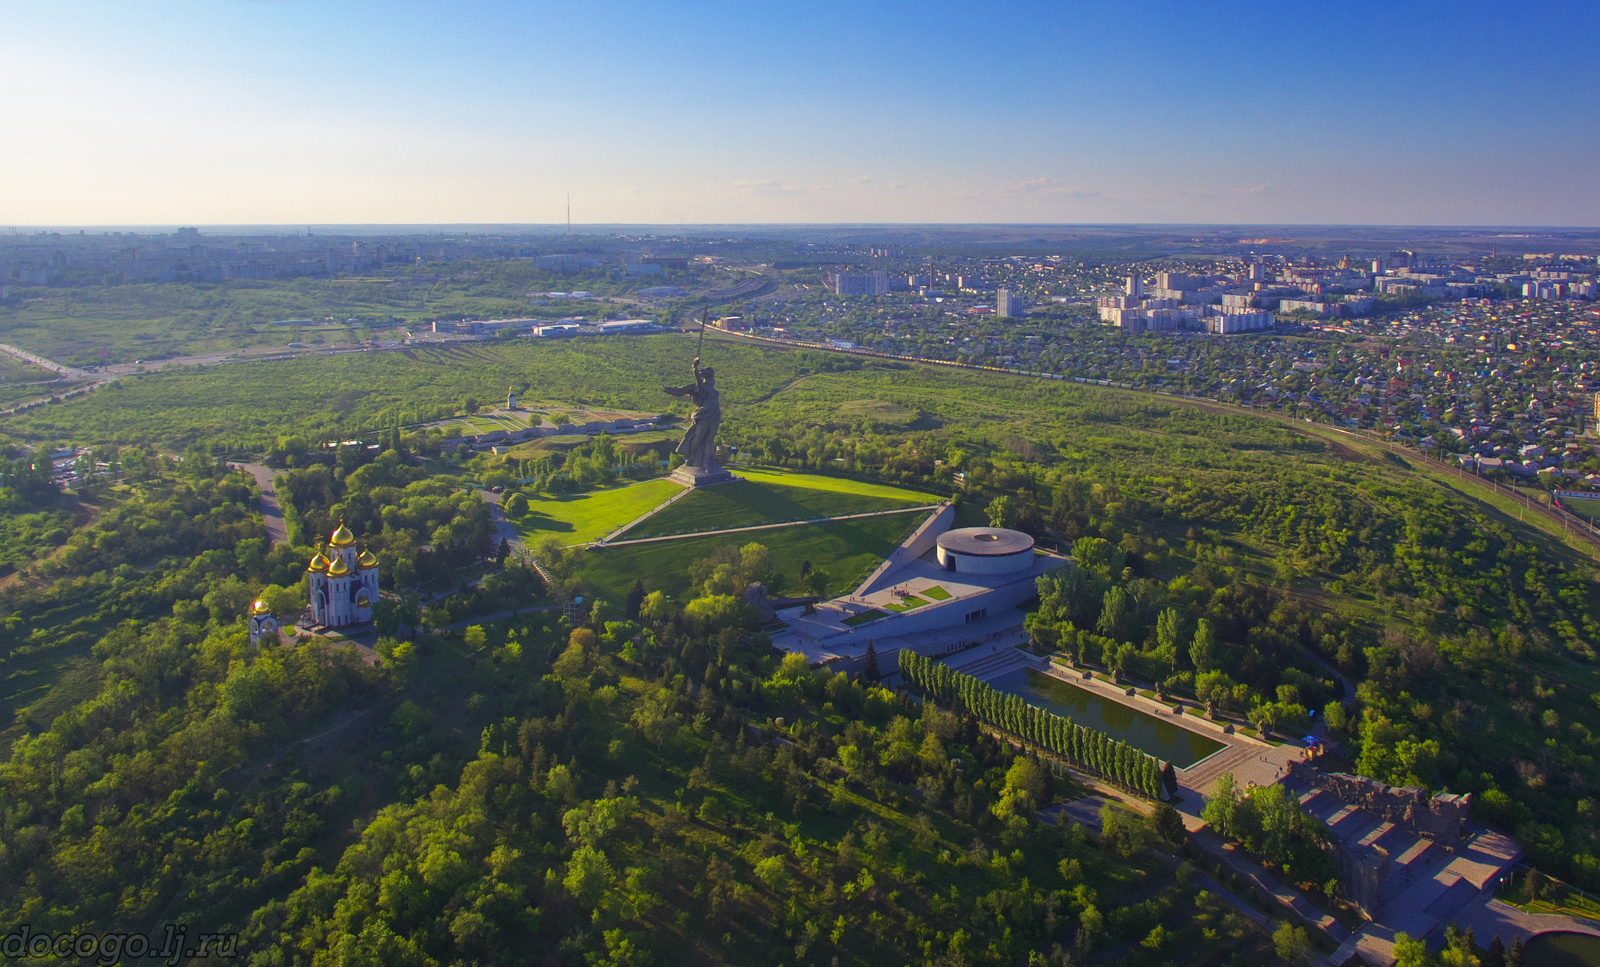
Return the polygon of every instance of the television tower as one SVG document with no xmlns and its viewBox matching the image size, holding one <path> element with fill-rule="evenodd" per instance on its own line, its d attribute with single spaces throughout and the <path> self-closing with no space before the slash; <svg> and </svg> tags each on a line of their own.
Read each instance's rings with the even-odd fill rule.
<svg viewBox="0 0 1600 967">
<path fill-rule="evenodd" d="M 571 234 L 571 216 L 570 191 L 566 197 L 566 234 L 569 238 Z"/>
</svg>

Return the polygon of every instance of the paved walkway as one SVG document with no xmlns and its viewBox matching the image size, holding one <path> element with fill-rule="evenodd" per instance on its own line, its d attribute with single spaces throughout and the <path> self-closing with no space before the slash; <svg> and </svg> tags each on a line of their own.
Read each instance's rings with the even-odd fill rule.
<svg viewBox="0 0 1600 967">
<path fill-rule="evenodd" d="M 501 540 L 506 541 L 510 549 L 510 556 L 524 558 L 528 556 L 528 550 L 522 537 L 505 515 L 502 500 L 504 495 L 481 489 L 476 492 L 489 504 L 492 523 L 495 529 L 495 540 L 497 549 Z"/>
<path fill-rule="evenodd" d="M 1274 902 L 1287 913 L 1292 914 L 1307 925 L 1317 929 L 1334 942 L 1341 942 L 1350 936 L 1349 930 L 1331 916 L 1318 909 L 1296 890 L 1282 883 L 1261 866 L 1244 855 L 1235 847 L 1222 841 L 1217 835 L 1207 828 L 1191 834 L 1190 838 L 1209 855 L 1220 861 L 1232 872 L 1249 882 L 1260 897 Z"/>
<path fill-rule="evenodd" d="M 449 624 L 438 630 L 457 630 L 476 625 L 480 625 L 525 614 L 559 609 L 560 605 L 544 605 L 527 607 L 480 616 Z"/>
<path fill-rule="evenodd" d="M 1073 801 L 1052 806 L 1038 812 L 1041 820 L 1058 824 L 1077 823 L 1087 832 L 1099 837 L 1101 830 L 1100 811 L 1109 799 L 1106 795 L 1089 795 Z M 1221 898 L 1261 930 L 1269 933 L 1275 928 L 1271 919 L 1259 909 L 1208 874 L 1196 868 L 1195 880 L 1199 885 Z M 1175 868 L 1181 860 L 1152 849 L 1149 854 Z M 1140 811 L 1149 808 L 1142 803 L 1130 803 L 1112 795 L 1119 805 Z"/>
<path fill-rule="evenodd" d="M 1593 920 L 1564 915 L 1528 913 L 1497 899 L 1489 898 L 1463 909 L 1456 918 L 1462 925 L 1473 929 L 1479 943 L 1486 946 L 1493 937 L 1498 936 L 1508 945 L 1512 936 L 1520 935 L 1526 938 L 1537 933 L 1563 931 L 1600 936 L 1600 924 Z"/>
<path fill-rule="evenodd" d="M 257 464 L 229 464 L 234 467 L 250 474 L 256 481 L 261 492 L 261 508 L 266 529 L 273 545 L 289 543 L 289 536 L 279 500 L 273 482 L 275 471 L 265 466 Z"/>
</svg>

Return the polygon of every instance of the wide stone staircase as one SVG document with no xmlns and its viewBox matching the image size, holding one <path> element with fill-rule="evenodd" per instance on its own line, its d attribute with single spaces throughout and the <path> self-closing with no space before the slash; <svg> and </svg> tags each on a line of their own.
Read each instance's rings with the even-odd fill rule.
<svg viewBox="0 0 1600 967">
<path fill-rule="evenodd" d="M 1227 771 L 1239 775 L 1241 767 L 1257 759 L 1261 750 L 1253 745 L 1231 745 L 1177 773 L 1182 786 L 1203 794 L 1208 793 L 1218 777 Z"/>
<path fill-rule="evenodd" d="M 1004 646 L 995 651 L 980 646 L 967 652 L 958 653 L 945 659 L 945 663 L 955 670 L 982 680 L 991 679 L 1023 667 L 1041 668 L 1041 660 L 1019 648 Z"/>
</svg>

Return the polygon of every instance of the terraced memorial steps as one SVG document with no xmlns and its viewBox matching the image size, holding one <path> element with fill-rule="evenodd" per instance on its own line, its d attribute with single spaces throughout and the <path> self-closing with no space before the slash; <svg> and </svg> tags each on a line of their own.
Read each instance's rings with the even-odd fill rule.
<svg viewBox="0 0 1600 967">
<path fill-rule="evenodd" d="M 1209 792 L 1223 773 L 1234 773 L 1236 777 L 1252 763 L 1260 760 L 1261 748 L 1250 744 L 1229 744 L 1225 748 L 1186 768 L 1177 770 L 1181 786 L 1203 795 Z"/>
<path fill-rule="evenodd" d="M 981 680 L 988 680 L 1021 667 L 1041 668 L 1045 661 L 1017 647 L 1004 646 L 985 648 L 981 646 L 970 651 L 955 654 L 944 660 L 945 664 L 954 670 Z"/>
</svg>

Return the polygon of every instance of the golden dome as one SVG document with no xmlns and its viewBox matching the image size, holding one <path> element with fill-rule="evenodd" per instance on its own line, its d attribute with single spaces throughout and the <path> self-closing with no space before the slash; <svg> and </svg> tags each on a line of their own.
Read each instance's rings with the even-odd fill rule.
<svg viewBox="0 0 1600 967">
<path fill-rule="evenodd" d="M 339 526 L 332 534 L 330 540 L 332 545 L 336 547 L 344 547 L 349 546 L 355 543 L 355 538 L 353 534 L 344 524 L 342 519 Z"/>
<path fill-rule="evenodd" d="M 345 576 L 351 572 L 343 557 L 339 555 L 335 555 L 329 567 L 328 571 L 329 577 L 336 577 Z"/>
<path fill-rule="evenodd" d="M 270 611 L 264 600 L 257 599 L 252 606 L 252 610 L 255 615 L 266 615 Z"/>
<path fill-rule="evenodd" d="M 358 557 L 358 563 L 363 568 L 372 568 L 378 566 L 379 561 L 371 551 L 368 549 L 362 551 Z"/>
<path fill-rule="evenodd" d="M 319 552 L 315 553 L 308 565 L 308 571 L 317 572 L 322 572 L 327 570 L 330 562 Z"/>
</svg>

